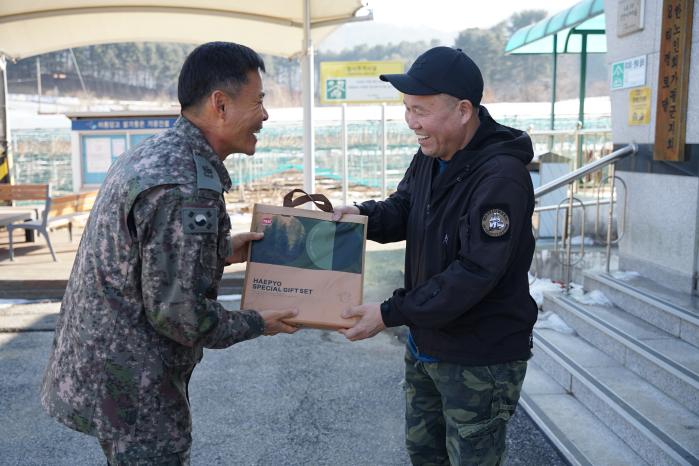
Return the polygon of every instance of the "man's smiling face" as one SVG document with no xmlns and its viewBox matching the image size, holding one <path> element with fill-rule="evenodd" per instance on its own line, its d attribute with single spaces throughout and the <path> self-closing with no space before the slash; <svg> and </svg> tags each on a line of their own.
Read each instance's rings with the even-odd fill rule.
<svg viewBox="0 0 699 466">
<path fill-rule="evenodd" d="M 415 132 L 423 154 L 432 157 L 438 157 L 444 160 L 450 160 L 453 155 L 465 146 L 464 135 L 464 120 L 460 105 L 460 101 L 454 97 L 445 94 L 425 95 L 412 95 L 404 94 L 405 118 L 409 128 Z"/>
<path fill-rule="evenodd" d="M 248 72 L 246 81 L 233 96 L 226 94 L 229 102 L 226 106 L 225 124 L 225 132 L 226 148 L 228 153 L 243 153 L 249 155 L 254 154 L 257 141 L 256 133 L 263 127 L 263 122 L 269 118 L 263 104 L 264 92 L 260 72 L 257 70 Z"/>
</svg>

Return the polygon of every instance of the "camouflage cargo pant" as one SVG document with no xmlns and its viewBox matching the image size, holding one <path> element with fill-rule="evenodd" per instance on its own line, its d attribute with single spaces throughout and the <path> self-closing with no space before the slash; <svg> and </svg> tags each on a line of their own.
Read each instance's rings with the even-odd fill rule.
<svg viewBox="0 0 699 466">
<path fill-rule="evenodd" d="M 106 458 L 109 466 L 190 466 L 190 449 L 179 452 L 157 456 L 148 456 L 147 451 L 142 454 L 133 453 L 134 448 L 128 448 L 123 440 L 106 440 L 98 439 Z"/>
<path fill-rule="evenodd" d="M 515 411 L 527 366 L 527 361 L 517 361 L 487 366 L 466 366 L 448 362 L 425 363 L 417 361 L 408 350 L 405 359 L 406 365 L 405 383 L 406 399 L 406 446 L 413 465 L 499 465 L 504 463 L 506 424 Z"/>
</svg>

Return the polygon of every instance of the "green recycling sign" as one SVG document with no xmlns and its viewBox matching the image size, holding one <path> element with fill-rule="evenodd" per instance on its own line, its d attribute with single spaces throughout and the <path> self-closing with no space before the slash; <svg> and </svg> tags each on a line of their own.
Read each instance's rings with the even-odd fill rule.
<svg viewBox="0 0 699 466">
<path fill-rule="evenodd" d="M 326 96 L 325 96 L 327 100 L 342 100 L 346 99 L 347 90 L 346 81 L 345 79 L 328 79 L 326 87 Z"/>
<path fill-rule="evenodd" d="M 614 63 L 612 69 L 612 82 L 611 89 L 619 89 L 623 88 L 624 78 L 624 66 L 623 61 L 619 63 Z"/>
<path fill-rule="evenodd" d="M 646 79 L 646 71 L 647 59 L 646 55 L 642 55 L 613 63 L 611 69 L 611 90 L 615 90 L 636 87 L 645 85 Z"/>
</svg>

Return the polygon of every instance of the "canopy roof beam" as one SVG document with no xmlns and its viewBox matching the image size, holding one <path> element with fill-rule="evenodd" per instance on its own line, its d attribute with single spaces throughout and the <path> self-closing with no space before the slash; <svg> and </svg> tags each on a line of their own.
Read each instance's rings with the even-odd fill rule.
<svg viewBox="0 0 699 466">
<path fill-rule="evenodd" d="M 303 8 L 304 0 L 274 0 L 251 2 L 247 0 L 200 0 L 188 3 L 181 0 L 151 0 L 142 3 L 122 0 L 85 0 L 78 2 L 74 0 L 2 0 L 0 4 L 0 53 L 14 60 L 63 49 L 99 44 L 131 42 L 174 42 L 198 44 L 215 40 L 243 43 L 262 53 L 291 58 L 303 55 L 302 37 L 305 30 L 311 30 L 314 42 L 319 43 L 340 25 L 351 22 L 372 20 L 373 16 L 363 0 L 311 0 L 313 14 L 309 22 L 305 21 Z"/>
<path fill-rule="evenodd" d="M 16 14 L 0 17 L 0 24 L 39 19 L 88 14 L 133 13 L 173 13 L 187 15 L 194 15 L 215 16 L 247 20 L 298 28 L 304 28 L 305 24 L 303 21 L 296 21 L 286 18 L 220 9 L 171 6 L 152 6 L 130 5 L 128 6 L 104 6 L 61 8 Z M 341 17 L 317 19 L 310 22 L 310 28 L 322 27 L 343 24 L 349 22 L 370 20 L 372 15 L 351 18 Z"/>
</svg>

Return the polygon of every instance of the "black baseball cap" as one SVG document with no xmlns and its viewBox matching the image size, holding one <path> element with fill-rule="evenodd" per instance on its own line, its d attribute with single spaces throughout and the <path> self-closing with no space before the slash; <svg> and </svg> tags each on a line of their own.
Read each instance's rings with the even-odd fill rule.
<svg viewBox="0 0 699 466">
<path fill-rule="evenodd" d="M 479 67 L 460 49 L 443 46 L 439 46 L 428 50 L 417 58 L 406 74 L 383 74 L 379 76 L 381 80 L 392 84 L 396 89 L 405 94 L 412 95 L 431 95 L 445 93 L 461 100 L 468 99 L 476 108 L 480 103 L 483 92 L 483 79 Z"/>
</svg>

